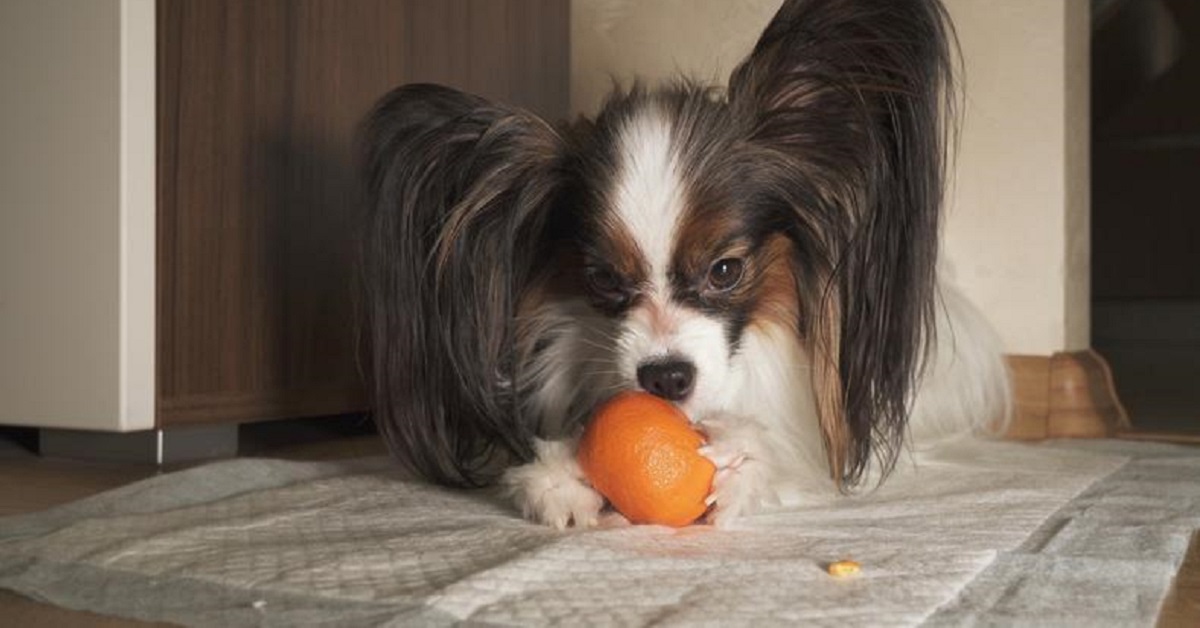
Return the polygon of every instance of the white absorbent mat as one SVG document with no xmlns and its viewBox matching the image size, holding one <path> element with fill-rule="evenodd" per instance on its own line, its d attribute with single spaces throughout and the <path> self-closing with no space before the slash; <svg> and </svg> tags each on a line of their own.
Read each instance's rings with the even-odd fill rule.
<svg viewBox="0 0 1200 628">
<path fill-rule="evenodd" d="M 525 522 L 490 492 L 456 492 L 404 481 L 384 459 L 331 464 L 238 459 L 165 475 L 41 513 L 0 519 L 0 586 L 53 604 L 113 615 L 194 625 L 336 625 L 551 624 L 884 625 L 987 623 L 1037 619 L 1044 623 L 1151 623 L 1192 530 L 1200 526 L 1200 453 L 1186 448 L 1105 442 L 1088 448 L 970 442 L 923 461 L 918 473 L 899 475 L 877 492 L 747 518 L 738 529 L 642 527 L 558 532 Z M 825 573 L 826 563 L 850 557 L 864 565 L 860 576 L 838 581 Z"/>
</svg>

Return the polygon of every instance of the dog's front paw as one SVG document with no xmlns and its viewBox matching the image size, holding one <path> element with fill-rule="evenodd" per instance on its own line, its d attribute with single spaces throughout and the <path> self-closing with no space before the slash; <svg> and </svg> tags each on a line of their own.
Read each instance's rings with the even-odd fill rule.
<svg viewBox="0 0 1200 628">
<path fill-rule="evenodd" d="M 727 418 L 722 421 L 712 421 L 703 425 L 710 443 L 701 448 L 700 453 L 710 460 L 716 468 L 712 490 L 706 502 L 709 506 L 705 521 L 719 528 L 728 528 L 737 518 L 759 511 L 764 505 L 778 501 L 772 486 L 770 468 L 765 452 L 762 429 L 750 422 Z"/>
<path fill-rule="evenodd" d="M 766 465 L 760 461 L 749 459 L 742 459 L 737 465 L 718 469 L 714 477 L 712 491 L 706 501 L 709 506 L 705 518 L 708 523 L 719 528 L 728 528 L 737 518 L 757 512 L 765 505 L 776 501 L 774 494 L 770 489 L 769 475 Z"/>
<path fill-rule="evenodd" d="M 545 441 L 539 440 L 535 442 L 536 458 L 534 462 L 512 468 L 505 472 L 502 482 L 525 518 L 560 529 L 570 526 L 585 528 L 596 526 L 600 519 L 600 512 L 604 505 L 604 498 L 587 483 L 575 458 L 573 445 L 564 441 Z"/>
</svg>

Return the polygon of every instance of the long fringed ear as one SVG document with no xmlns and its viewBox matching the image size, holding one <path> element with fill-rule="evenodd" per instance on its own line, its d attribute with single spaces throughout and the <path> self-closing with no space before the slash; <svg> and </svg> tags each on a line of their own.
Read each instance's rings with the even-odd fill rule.
<svg viewBox="0 0 1200 628">
<path fill-rule="evenodd" d="M 798 247 L 808 250 L 806 275 L 829 283 L 807 291 L 808 332 L 814 355 L 814 377 L 826 450 L 833 477 L 843 488 L 860 482 L 874 454 L 885 474 L 894 463 L 904 432 L 912 395 L 932 333 L 935 275 L 947 138 L 954 103 L 949 43 L 954 39 L 942 7 L 936 0 L 786 0 L 749 57 L 731 75 L 728 99 L 737 119 L 746 121 L 748 140 L 785 164 L 787 196 L 797 226 Z"/>
<path fill-rule="evenodd" d="M 558 186 L 554 168 L 561 152 L 557 133 L 538 117 L 437 85 L 409 85 L 389 93 L 376 106 L 362 128 L 368 208 L 363 256 L 365 334 L 370 354 L 369 389 L 374 417 L 391 450 L 400 460 L 431 480 L 454 485 L 478 485 L 490 481 L 496 462 L 530 457 L 531 436 L 516 415 L 512 353 L 516 306 L 530 269 L 545 212 Z"/>
</svg>

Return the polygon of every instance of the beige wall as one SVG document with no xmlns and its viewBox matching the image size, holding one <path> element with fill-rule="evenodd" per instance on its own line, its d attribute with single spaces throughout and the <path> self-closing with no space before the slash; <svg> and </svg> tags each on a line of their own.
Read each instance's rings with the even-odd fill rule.
<svg viewBox="0 0 1200 628">
<path fill-rule="evenodd" d="M 783 0 L 571 0 L 571 111 L 591 114 L 598 110 L 614 79 L 627 83 L 636 76 L 651 84 L 683 74 L 715 84 L 724 84 L 731 70 L 752 48 L 760 32 Z"/>
<path fill-rule="evenodd" d="M 949 196 L 951 211 L 946 227 L 946 254 L 962 287 L 998 326 L 1011 352 L 1037 354 L 1086 348 L 1090 344 L 1088 194 L 1089 113 L 1088 108 L 1088 0 L 953 0 L 946 2 L 959 34 L 965 67 L 963 123 L 956 173 Z"/>
<path fill-rule="evenodd" d="M 946 0 L 958 29 L 965 65 L 966 96 L 957 169 L 950 193 L 945 252 L 952 274 L 968 295 L 990 315 L 1012 353 L 1044 354 L 1088 346 L 1087 117 L 1087 0 Z M 613 79 L 625 81 L 636 75 L 651 83 L 682 72 L 720 84 L 749 49 L 782 0 L 654 0 L 573 0 L 571 105 L 574 112 L 594 113 Z"/>
<path fill-rule="evenodd" d="M 0 276 L 0 423 L 110 430 L 148 429 L 154 422 L 154 0 L 3 0 L 0 4 L 0 108 Z"/>
</svg>

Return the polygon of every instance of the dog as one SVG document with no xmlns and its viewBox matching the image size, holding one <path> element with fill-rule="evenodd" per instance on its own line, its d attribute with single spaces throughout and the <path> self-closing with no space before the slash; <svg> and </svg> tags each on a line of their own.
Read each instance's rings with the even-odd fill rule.
<svg viewBox="0 0 1200 628">
<path fill-rule="evenodd" d="M 937 0 L 786 0 L 723 91 L 684 80 L 655 89 L 617 88 L 595 118 L 556 126 L 526 111 L 432 84 L 405 85 L 384 96 L 362 125 L 368 221 L 363 238 L 364 325 L 373 412 L 382 435 L 399 460 L 431 481 L 454 486 L 504 485 L 526 517 L 558 528 L 596 526 L 606 505 L 575 462 L 575 441 L 593 408 L 620 390 L 642 389 L 677 404 L 708 438 L 701 452 L 717 466 L 707 521 L 723 527 L 801 490 L 848 491 L 886 478 L 903 456 L 955 435 L 975 433 L 1007 416 L 1009 386 L 999 342 L 983 316 L 939 276 L 939 234 L 955 97 L 952 25 Z"/>
</svg>

